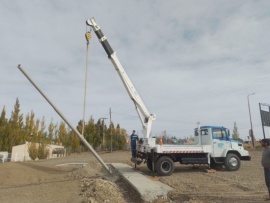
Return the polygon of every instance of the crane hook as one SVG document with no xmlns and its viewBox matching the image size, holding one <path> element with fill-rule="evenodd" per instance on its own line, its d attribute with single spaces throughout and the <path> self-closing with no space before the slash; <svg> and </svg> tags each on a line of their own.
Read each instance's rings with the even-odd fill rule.
<svg viewBox="0 0 270 203">
<path fill-rule="evenodd" d="M 89 30 L 87 33 L 86 31 L 85 37 L 87 41 L 87 43 L 88 45 L 91 38 L 91 32 Z"/>
</svg>

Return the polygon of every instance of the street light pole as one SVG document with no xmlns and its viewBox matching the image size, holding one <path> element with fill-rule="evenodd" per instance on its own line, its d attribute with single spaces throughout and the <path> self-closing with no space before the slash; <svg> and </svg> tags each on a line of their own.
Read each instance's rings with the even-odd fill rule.
<svg viewBox="0 0 270 203">
<path fill-rule="evenodd" d="M 247 96 L 248 103 L 249 113 L 250 120 L 251 130 L 250 134 L 252 142 L 252 145 L 254 149 L 254 137 L 252 124 L 251 113 L 250 109 L 249 96 L 256 94 L 254 93 L 250 94 Z"/>
<path fill-rule="evenodd" d="M 109 118 L 99 118 L 98 122 L 99 121 L 102 120 L 103 121 L 102 124 L 102 147 L 104 150 L 104 120 Z"/>
</svg>

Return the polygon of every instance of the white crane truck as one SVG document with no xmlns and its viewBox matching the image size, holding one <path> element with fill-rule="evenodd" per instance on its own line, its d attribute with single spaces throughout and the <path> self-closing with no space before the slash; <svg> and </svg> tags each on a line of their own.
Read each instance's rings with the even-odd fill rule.
<svg viewBox="0 0 270 203">
<path fill-rule="evenodd" d="M 142 162 L 146 163 L 149 170 L 156 172 L 161 176 L 167 176 L 172 174 L 175 168 L 174 163 L 178 162 L 181 164 L 208 164 L 209 167 L 214 168 L 218 166 L 225 166 L 226 169 L 230 171 L 235 171 L 239 169 L 241 164 L 241 160 L 250 160 L 251 158 L 248 151 L 244 149 L 243 144 L 235 140 L 231 139 L 229 130 L 221 126 L 199 126 L 195 128 L 194 141 L 194 145 L 177 145 L 157 144 L 156 137 L 150 137 L 152 123 L 156 118 L 155 114 L 150 113 L 121 64 L 116 54 L 113 50 L 94 18 L 86 20 L 87 25 L 93 28 L 94 31 L 119 75 L 131 99 L 134 103 L 143 128 L 144 138 L 140 139 L 140 143 L 137 147 L 137 157 L 130 160 L 136 164 L 141 164 Z"/>
</svg>

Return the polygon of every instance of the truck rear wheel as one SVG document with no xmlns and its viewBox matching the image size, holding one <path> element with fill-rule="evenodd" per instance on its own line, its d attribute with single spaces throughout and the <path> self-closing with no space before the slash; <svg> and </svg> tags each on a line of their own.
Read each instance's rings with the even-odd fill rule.
<svg viewBox="0 0 270 203">
<path fill-rule="evenodd" d="M 170 158 L 166 156 L 164 156 L 160 157 L 157 161 L 156 165 L 156 169 L 157 173 L 161 176 L 167 176 L 171 175 L 174 171 L 174 163 L 171 158 Z"/>
<path fill-rule="evenodd" d="M 237 155 L 233 154 L 229 153 L 231 154 L 227 154 L 227 156 L 226 156 L 224 164 L 226 169 L 229 171 L 237 171 L 240 167 L 241 163 L 239 157 Z"/>
</svg>

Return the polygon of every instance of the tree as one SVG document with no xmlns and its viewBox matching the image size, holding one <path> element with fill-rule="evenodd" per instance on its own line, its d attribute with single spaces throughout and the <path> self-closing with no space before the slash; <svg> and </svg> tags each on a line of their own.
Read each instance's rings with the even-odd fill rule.
<svg viewBox="0 0 270 203">
<path fill-rule="evenodd" d="M 114 143 L 114 135 L 116 134 L 114 124 L 115 123 L 111 122 L 108 129 L 106 130 L 105 137 L 105 145 L 107 149 L 110 149 L 111 147 L 111 138 Z M 112 143 L 113 145 L 115 144 L 113 143 Z"/>
<path fill-rule="evenodd" d="M 1 113 L 0 122 L 0 151 L 4 151 L 5 147 L 6 139 L 6 130 L 8 122 L 6 118 L 6 113 L 5 108 L 4 106 Z"/>
<path fill-rule="evenodd" d="M 39 142 L 38 139 L 38 135 L 40 123 L 40 121 L 38 118 L 36 121 L 35 119 L 34 128 L 33 126 L 32 140 L 30 141 L 35 142 Z"/>
<path fill-rule="evenodd" d="M 38 150 L 36 146 L 36 143 L 35 142 L 31 142 L 28 146 L 29 158 L 30 156 L 31 160 L 35 160 L 38 156 Z"/>
<path fill-rule="evenodd" d="M 50 124 L 48 126 L 48 135 L 47 140 L 48 138 L 48 143 L 50 143 L 50 144 L 54 141 L 55 137 L 54 134 L 55 136 L 55 132 L 57 128 L 57 125 L 53 124 L 53 120 L 51 120 Z"/>
<path fill-rule="evenodd" d="M 106 127 L 104 119 L 98 119 L 97 123 L 96 124 L 96 133 L 95 140 L 98 144 L 99 142 L 100 148 L 104 146 L 102 146 L 103 139 L 104 135 L 105 137 Z"/>
<path fill-rule="evenodd" d="M 11 152 L 13 146 L 16 145 L 21 144 L 25 142 L 25 140 L 23 140 L 22 132 L 23 126 L 23 114 L 20 114 L 20 106 L 18 98 L 17 98 L 14 106 L 14 110 L 12 111 L 10 120 L 9 121 L 8 145 L 8 151 Z"/>
<path fill-rule="evenodd" d="M 77 131 L 81 133 L 82 133 L 82 126 L 83 122 L 84 121 L 80 120 L 77 125 Z"/>
<path fill-rule="evenodd" d="M 233 130 L 232 137 L 234 140 L 241 140 L 239 137 L 238 127 L 237 126 L 236 122 L 234 122 L 234 126 Z"/>
<path fill-rule="evenodd" d="M 64 145 L 66 149 L 66 154 L 69 155 L 70 155 L 70 154 L 72 151 L 72 130 L 68 127 L 67 129 L 67 133 L 65 141 L 65 145 Z"/>
<path fill-rule="evenodd" d="M 70 138 L 70 142 L 69 146 L 71 146 L 71 152 L 79 152 L 80 150 L 80 138 L 72 131 L 70 131 L 69 134 Z"/>
<path fill-rule="evenodd" d="M 115 123 L 111 122 L 110 126 L 107 130 L 106 137 L 106 141 L 105 145 L 107 149 L 111 149 L 111 146 L 113 151 L 113 149 L 125 149 L 127 144 L 126 139 L 128 136 L 125 129 L 121 129 L 120 125 L 118 124 L 117 124 L 115 129 L 114 124 Z M 112 147 L 111 145 L 111 140 L 112 141 Z"/>
<path fill-rule="evenodd" d="M 94 121 L 93 117 L 89 117 L 91 118 L 89 120 L 85 126 L 85 131 L 84 136 L 87 141 L 94 147 L 92 148 L 97 148 L 100 144 L 100 138 L 98 134 L 98 129 L 97 131 L 96 125 Z"/>
<path fill-rule="evenodd" d="M 44 143 L 40 143 L 37 150 L 37 158 L 40 159 L 45 159 L 47 158 L 49 154 L 49 150 L 47 149 L 47 145 Z"/>
<path fill-rule="evenodd" d="M 9 119 L 6 118 L 6 114 L 5 105 L 3 108 L 0 117 L 0 151 L 12 151 L 12 147 L 16 145 L 23 144 L 27 141 L 33 143 L 38 143 L 39 145 L 51 143 L 55 140 L 55 143 L 62 143 L 65 147 L 69 147 L 71 152 L 80 151 L 82 143 L 79 138 L 72 130 L 67 128 L 64 122 L 60 123 L 59 128 L 57 123 L 55 124 L 51 121 L 47 129 L 46 130 L 45 119 L 43 116 L 42 120 L 36 119 L 33 111 L 26 114 L 25 121 L 24 120 L 23 114 L 20 113 L 20 105 L 18 97 L 15 103 L 14 108 Z M 104 139 L 106 148 L 110 150 L 111 144 L 111 137 L 112 139 L 112 147 L 115 149 L 123 149 L 126 145 L 126 140 L 128 136 L 125 129 L 120 128 L 119 123 L 115 129 L 113 122 L 110 124 L 109 128 L 104 124 L 104 120 L 99 120 L 96 124 L 91 116 L 89 120 L 86 124 L 85 127 L 84 137 L 94 149 L 100 146 L 104 134 Z M 42 157 L 43 150 L 44 146 L 38 147 L 33 144 L 30 148 L 33 155 L 33 160 L 37 156 Z M 78 131 L 81 132 L 82 126 L 82 121 L 80 120 L 77 126 Z"/>
<path fill-rule="evenodd" d="M 66 146 L 67 131 L 65 123 L 62 121 L 59 126 L 58 131 L 58 144 L 60 144 L 60 143 L 65 146 Z"/>
<path fill-rule="evenodd" d="M 26 116 L 25 120 L 24 133 L 24 137 L 26 141 L 31 141 L 33 135 L 35 120 L 35 114 L 33 112 L 32 110 L 30 114 L 28 113 Z"/>
<path fill-rule="evenodd" d="M 40 124 L 40 130 L 39 130 L 37 135 L 38 139 L 39 144 L 41 142 L 47 141 L 46 140 L 46 132 L 45 131 L 46 127 L 45 122 L 45 118 L 43 117 Z"/>
<path fill-rule="evenodd" d="M 113 138 L 112 140 L 113 145 L 113 149 L 125 149 L 126 147 L 127 142 L 126 141 L 126 131 L 122 129 L 121 129 L 119 124 L 118 123 L 115 131 L 115 133 L 112 138 Z"/>
</svg>

